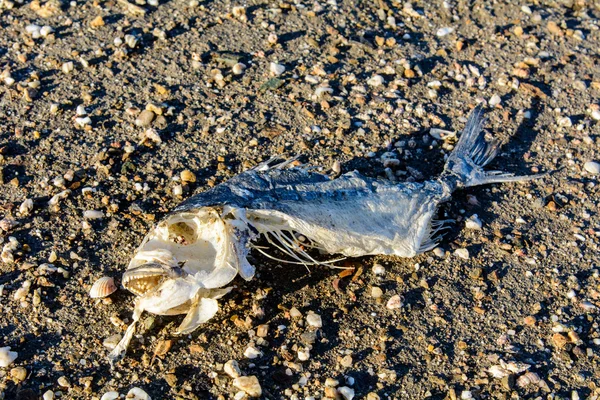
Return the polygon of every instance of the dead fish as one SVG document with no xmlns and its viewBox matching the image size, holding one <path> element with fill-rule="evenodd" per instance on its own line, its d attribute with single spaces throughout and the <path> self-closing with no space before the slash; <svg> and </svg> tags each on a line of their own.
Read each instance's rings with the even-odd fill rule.
<svg viewBox="0 0 600 400">
<path fill-rule="evenodd" d="M 135 253 L 122 280 L 124 287 L 136 295 L 133 319 L 122 340 L 108 356 L 111 364 L 123 357 L 143 311 L 163 315 L 187 314 L 177 330 L 178 335 L 190 333 L 214 316 L 218 310 L 217 300 L 231 290 L 226 287 L 238 274 L 247 281 L 254 276 L 255 268 L 246 259 L 252 248 L 269 257 L 285 261 L 269 252 L 276 249 L 288 258 L 287 262 L 308 265 L 329 264 L 333 261 L 317 261 L 305 249 L 317 249 L 324 253 L 353 257 L 378 254 L 411 257 L 434 248 L 447 221 L 436 220 L 438 206 L 449 198 L 455 189 L 493 183 L 524 181 L 541 176 L 516 176 L 498 171 L 486 171 L 482 168 L 493 159 L 499 148 L 498 141 L 486 142 L 482 128 L 484 122 L 482 106 L 478 106 L 472 113 L 455 148 L 446 163 L 444 171 L 437 179 L 419 183 L 396 183 L 363 177 L 358 172 L 350 172 L 335 179 L 300 168 L 287 168 L 292 160 L 277 164 L 270 160 L 180 204 L 147 235 Z M 264 238 L 270 247 L 262 247 L 257 244 L 258 238 Z"/>
</svg>

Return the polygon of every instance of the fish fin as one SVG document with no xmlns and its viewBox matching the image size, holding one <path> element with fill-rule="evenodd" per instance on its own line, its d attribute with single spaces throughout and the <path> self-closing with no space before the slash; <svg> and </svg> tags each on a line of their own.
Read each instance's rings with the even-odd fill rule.
<svg viewBox="0 0 600 400">
<path fill-rule="evenodd" d="M 112 368 L 114 368 L 115 364 L 123 358 L 136 330 L 137 324 L 139 322 L 141 315 L 144 310 L 140 299 L 136 299 L 135 305 L 132 317 L 133 321 L 128 327 L 123 337 L 115 347 L 109 354 L 107 358 Z"/>
<path fill-rule="evenodd" d="M 499 171 L 486 171 L 482 168 L 493 160 L 500 148 L 500 143 L 498 140 L 486 141 L 483 126 L 486 121 L 481 103 L 471 113 L 459 140 L 452 153 L 446 163 L 445 172 L 451 174 L 459 179 L 458 186 L 467 187 L 495 183 L 524 181 L 541 178 L 547 174 L 541 174 L 522 176 L 515 176 L 510 173 L 506 173 Z"/>
<path fill-rule="evenodd" d="M 441 240 L 444 234 L 443 230 L 449 229 L 449 223 L 454 222 L 451 218 L 446 220 L 433 220 L 429 222 L 428 230 L 426 235 L 422 241 L 417 253 L 422 253 L 431 250 L 436 247 Z"/>
<path fill-rule="evenodd" d="M 177 329 L 176 334 L 181 335 L 190 333 L 197 329 L 201 324 L 206 322 L 216 314 L 219 308 L 217 300 L 205 297 L 197 297 L 193 302 L 187 315 Z"/>
</svg>

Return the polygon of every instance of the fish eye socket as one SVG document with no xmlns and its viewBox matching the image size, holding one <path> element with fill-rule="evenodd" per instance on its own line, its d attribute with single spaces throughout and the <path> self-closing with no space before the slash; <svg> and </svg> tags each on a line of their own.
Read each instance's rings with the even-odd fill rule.
<svg viewBox="0 0 600 400">
<path fill-rule="evenodd" d="M 187 245 L 195 243 L 196 239 L 196 231 L 194 227 L 190 224 L 182 221 L 169 225 L 168 229 L 169 235 L 169 239 L 173 242 L 177 244 L 183 245 Z"/>
</svg>

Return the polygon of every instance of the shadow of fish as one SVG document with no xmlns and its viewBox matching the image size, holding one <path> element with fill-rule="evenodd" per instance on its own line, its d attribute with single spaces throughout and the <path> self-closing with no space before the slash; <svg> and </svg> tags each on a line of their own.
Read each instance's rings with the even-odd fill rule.
<svg viewBox="0 0 600 400">
<path fill-rule="evenodd" d="M 379 254 L 412 257 L 435 247 L 445 221 L 435 221 L 438 204 L 449 199 L 454 189 L 493 183 L 522 181 L 542 176 L 517 176 L 497 171 L 484 171 L 483 167 L 495 157 L 499 147 L 498 142 L 486 142 L 482 130 L 484 121 L 482 107 L 478 106 L 473 111 L 454 150 L 447 160 L 444 171 L 437 179 L 421 183 L 397 183 L 367 178 L 353 171 L 334 179 L 299 168 L 286 168 L 293 160 L 274 165 L 270 160 L 180 204 L 145 237 L 123 276 L 123 286 L 136 295 L 133 319 L 122 340 L 108 356 L 111 364 L 123 356 L 143 311 L 161 315 L 187 314 L 176 333 L 187 334 L 214 316 L 218 309 L 217 299 L 229 292 L 227 286 L 238 274 L 247 281 L 254 276 L 255 268 L 246 259 L 253 248 L 269 257 L 287 262 L 308 265 L 331 263 L 317 260 L 305 250 L 313 248 L 325 253 L 353 257 Z M 256 244 L 258 238 L 264 238 L 269 245 L 266 249 Z M 273 255 L 274 248 L 288 259 L 283 260 Z"/>
</svg>

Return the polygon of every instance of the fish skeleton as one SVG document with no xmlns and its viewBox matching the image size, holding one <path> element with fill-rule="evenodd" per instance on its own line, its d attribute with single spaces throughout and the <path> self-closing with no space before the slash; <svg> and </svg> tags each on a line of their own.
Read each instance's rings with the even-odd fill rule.
<svg viewBox="0 0 600 400">
<path fill-rule="evenodd" d="M 495 157 L 499 148 L 499 141 L 486 142 L 482 128 L 485 120 L 482 107 L 478 106 L 472 112 L 456 146 L 448 158 L 443 172 L 437 179 L 424 182 L 397 183 L 364 177 L 356 172 L 347 173 L 335 179 L 300 168 L 287 168 L 292 160 L 277 164 L 270 160 L 238 175 L 226 182 L 182 202 L 149 232 L 135 253 L 122 279 L 123 286 L 137 296 L 134 303 L 133 320 L 122 339 L 109 355 L 111 365 L 123 357 L 132 338 L 141 315 L 145 311 L 159 315 L 187 314 L 175 333 L 188 335 L 218 312 L 217 300 L 232 290 L 227 286 L 238 274 L 248 281 L 254 276 L 255 268 L 246 259 L 252 249 L 277 260 L 305 265 L 329 265 L 331 261 L 318 261 L 304 249 L 314 248 L 323 253 L 354 257 L 370 255 L 390 255 L 410 257 L 435 248 L 445 221 L 435 219 L 439 204 L 449 199 L 455 189 L 493 183 L 521 181 L 537 178 L 543 175 L 518 176 L 498 171 L 486 171 L 482 168 Z M 290 259 L 280 260 L 256 243 L 260 238 Z"/>
</svg>

